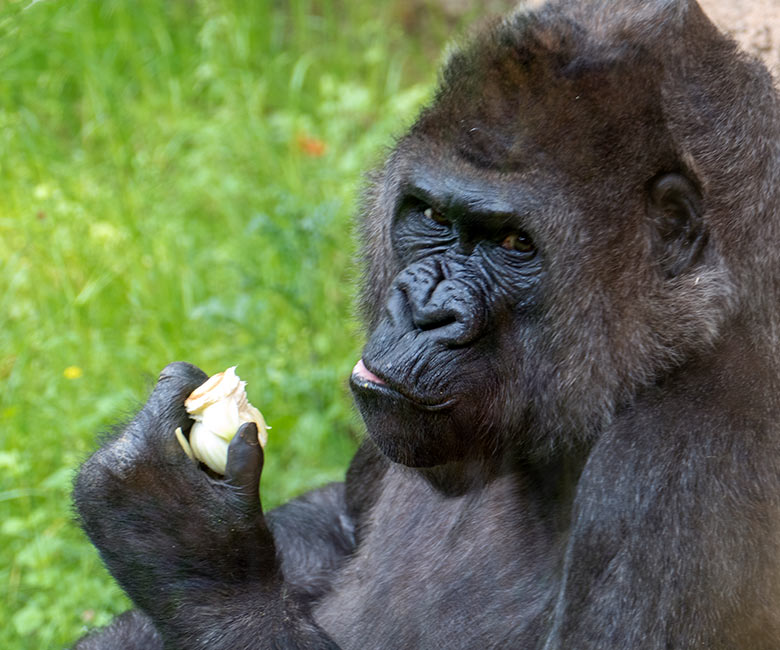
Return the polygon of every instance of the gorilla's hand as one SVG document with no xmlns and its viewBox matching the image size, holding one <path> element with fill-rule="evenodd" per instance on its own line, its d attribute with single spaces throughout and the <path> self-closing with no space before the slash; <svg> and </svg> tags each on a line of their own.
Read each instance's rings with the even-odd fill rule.
<svg viewBox="0 0 780 650">
<path fill-rule="evenodd" d="M 176 602 L 205 600 L 203 591 L 229 585 L 243 591 L 274 591 L 280 580 L 273 539 L 265 522 L 257 489 L 264 459 L 254 423 L 244 424 L 230 444 L 225 480 L 213 479 L 185 455 L 173 432 L 180 426 L 185 433 L 192 425 L 183 405 L 188 395 L 207 378 L 205 374 L 193 365 L 179 362 L 165 367 L 145 406 L 121 433 L 109 441 L 84 464 L 76 481 L 74 496 L 82 524 L 115 577 L 140 607 L 148 612 L 164 612 Z"/>
<path fill-rule="evenodd" d="M 178 426 L 186 433 L 192 424 L 183 405 L 186 398 L 207 376 L 191 364 L 175 363 L 165 367 L 145 406 L 119 435 L 107 441 L 83 466 L 75 482 L 74 496 L 81 522 L 113 575 L 138 606 L 152 619 L 166 647 L 192 650 L 246 648 L 337 648 L 311 619 L 300 599 L 284 584 L 274 542 L 260 504 L 258 488 L 264 457 L 254 423 L 243 424 L 229 446 L 225 479 L 212 478 L 184 453 L 174 433 Z"/>
</svg>

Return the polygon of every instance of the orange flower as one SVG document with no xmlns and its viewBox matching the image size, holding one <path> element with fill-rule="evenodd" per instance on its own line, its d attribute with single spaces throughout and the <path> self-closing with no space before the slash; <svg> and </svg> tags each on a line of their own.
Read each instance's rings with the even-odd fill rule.
<svg viewBox="0 0 780 650">
<path fill-rule="evenodd" d="M 306 155 L 312 157 L 320 157 L 326 152 L 326 145 L 323 141 L 305 134 L 299 134 L 296 139 L 297 145 L 300 151 Z"/>
</svg>

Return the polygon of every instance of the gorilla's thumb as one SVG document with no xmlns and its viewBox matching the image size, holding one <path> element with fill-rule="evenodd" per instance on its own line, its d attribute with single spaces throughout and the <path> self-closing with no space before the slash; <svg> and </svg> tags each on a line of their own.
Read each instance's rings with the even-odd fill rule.
<svg viewBox="0 0 780 650">
<path fill-rule="evenodd" d="M 225 480 L 235 488 L 237 496 L 243 509 L 248 513 L 260 509 L 259 490 L 259 483 L 264 461 L 263 449 L 258 440 L 258 430 L 255 422 L 243 423 L 229 445 L 227 462 L 225 472 Z"/>
</svg>

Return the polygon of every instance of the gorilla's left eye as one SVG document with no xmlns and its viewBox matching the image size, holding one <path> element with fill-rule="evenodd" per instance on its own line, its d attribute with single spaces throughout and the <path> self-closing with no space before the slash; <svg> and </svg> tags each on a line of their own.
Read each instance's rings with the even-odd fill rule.
<svg viewBox="0 0 780 650">
<path fill-rule="evenodd" d="M 509 234 L 505 237 L 501 243 L 501 246 L 505 249 L 525 253 L 531 253 L 535 251 L 535 246 L 530 237 L 524 231 L 520 231 Z"/>
<path fill-rule="evenodd" d="M 427 218 L 442 226 L 450 226 L 451 222 L 443 215 L 437 211 L 433 208 L 429 206 L 423 211 L 423 215 Z"/>
</svg>

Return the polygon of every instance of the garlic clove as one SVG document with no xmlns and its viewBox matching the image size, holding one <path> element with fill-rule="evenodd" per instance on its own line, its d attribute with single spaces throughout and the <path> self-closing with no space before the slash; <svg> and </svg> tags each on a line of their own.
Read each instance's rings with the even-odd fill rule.
<svg viewBox="0 0 780 650">
<path fill-rule="evenodd" d="M 239 408 L 235 398 L 229 396 L 224 399 L 213 403 L 198 413 L 191 416 L 196 423 L 200 423 L 209 431 L 213 434 L 229 441 L 234 435 L 240 426 L 241 422 L 239 415 Z"/>
<path fill-rule="evenodd" d="M 245 399 L 243 404 L 239 409 L 239 418 L 241 422 L 254 422 L 257 427 L 258 442 L 263 449 L 267 443 L 268 435 L 268 431 L 271 427 L 267 425 L 261 413 L 257 408 L 250 404 Z"/>
<path fill-rule="evenodd" d="M 175 432 L 181 446 L 188 455 L 201 461 L 217 473 L 224 474 L 227 458 L 228 445 L 242 424 L 246 422 L 253 422 L 257 425 L 259 443 L 264 447 L 267 441 L 267 433 L 268 427 L 260 411 L 248 402 L 245 390 L 246 382 L 239 380 L 234 366 L 213 376 L 193 391 L 185 401 L 186 410 L 194 422 L 192 426 L 188 443 L 179 429 Z"/>
<path fill-rule="evenodd" d="M 229 441 L 209 431 L 203 424 L 197 422 L 193 424 L 190 434 L 189 443 L 195 458 L 200 460 L 216 473 L 224 475 L 226 466 Z"/>
<path fill-rule="evenodd" d="M 196 460 L 191 447 L 188 440 L 184 435 L 181 427 L 177 427 L 174 433 L 180 445 L 190 459 Z"/>
<path fill-rule="evenodd" d="M 243 390 L 246 382 L 241 382 L 235 371 L 237 366 L 233 366 L 222 372 L 215 374 L 191 393 L 185 401 L 185 407 L 190 415 L 200 414 L 207 407 L 225 398 L 239 390 Z"/>
</svg>

